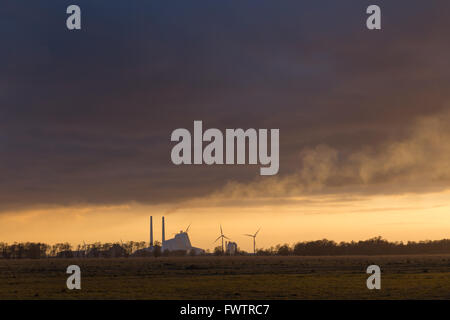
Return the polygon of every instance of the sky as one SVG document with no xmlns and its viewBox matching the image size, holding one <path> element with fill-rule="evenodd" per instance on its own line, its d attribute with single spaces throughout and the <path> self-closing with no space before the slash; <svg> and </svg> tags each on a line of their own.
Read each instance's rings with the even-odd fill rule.
<svg viewBox="0 0 450 320">
<path fill-rule="evenodd" d="M 221 223 L 225 234 L 246 250 L 252 250 L 252 240 L 241 235 L 261 229 L 257 242 L 258 247 L 326 238 L 338 241 L 362 240 L 379 235 L 393 241 L 449 238 L 450 150 L 450 85 L 448 1 L 377 1 L 382 11 L 382 30 L 368 31 L 365 25 L 368 1 L 269 1 L 265 0 L 191 1 L 5 1 L 0 8 L 0 242 L 29 241 L 60 242 L 148 240 L 148 216 L 154 215 L 156 238 L 160 237 L 160 217 L 166 216 L 166 238 L 191 224 L 190 237 L 194 246 L 212 249 Z M 280 128 L 280 170 L 276 176 L 259 176 L 259 165 L 175 166 L 170 160 L 172 131 L 178 128 L 193 130 L 193 120 L 202 120 L 204 128 Z M 72 3 L 82 7 L 82 30 L 69 32 L 66 27 L 66 7 Z"/>
</svg>

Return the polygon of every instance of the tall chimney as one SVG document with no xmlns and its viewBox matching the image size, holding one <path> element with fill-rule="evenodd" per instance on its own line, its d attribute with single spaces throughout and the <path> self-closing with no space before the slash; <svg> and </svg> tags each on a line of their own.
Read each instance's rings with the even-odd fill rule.
<svg viewBox="0 0 450 320">
<path fill-rule="evenodd" d="M 163 241 L 162 245 L 165 241 L 165 224 L 164 215 L 162 218 L 162 243 Z"/>
<path fill-rule="evenodd" d="M 153 229 L 152 216 L 150 216 L 150 247 L 153 247 Z"/>
</svg>

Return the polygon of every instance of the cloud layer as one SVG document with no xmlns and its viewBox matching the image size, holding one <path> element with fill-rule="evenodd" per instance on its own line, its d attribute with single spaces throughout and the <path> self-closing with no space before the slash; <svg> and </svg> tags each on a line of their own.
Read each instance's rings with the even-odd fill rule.
<svg viewBox="0 0 450 320">
<path fill-rule="evenodd" d="M 448 126 L 450 119 L 450 111 L 436 115 L 418 118 L 410 130 L 410 134 L 405 139 L 388 141 L 375 147 L 371 145 L 366 145 L 349 153 L 341 152 L 329 145 L 321 144 L 311 148 L 307 148 L 299 152 L 299 161 L 297 171 L 288 175 L 267 179 L 258 178 L 251 183 L 230 183 L 222 190 L 214 194 L 213 198 L 220 199 L 255 201 L 266 201 L 270 203 L 276 199 L 281 199 L 320 195 L 335 195 L 343 197 L 351 195 L 355 197 L 379 194 L 424 193 L 434 192 L 448 188 L 450 183 L 450 130 Z"/>
<path fill-rule="evenodd" d="M 67 3 L 48 1 L 28 4 L 6 1 L 0 14 L 2 43 L 0 55 L 0 211 L 5 211 L 37 206 L 90 204 L 95 205 L 119 205 L 124 203 L 169 204 L 210 196 L 239 197 L 244 196 L 284 198 L 301 194 L 426 192 L 449 187 L 449 133 L 447 128 L 450 96 L 448 17 L 444 13 L 449 6 L 447 2 L 400 1 L 383 3 L 383 31 L 373 33 L 365 30 L 365 4 L 358 0 L 340 4 L 334 1 L 318 1 L 313 3 L 260 1 L 195 2 L 178 1 L 151 3 L 109 2 L 108 9 L 91 1 L 79 1 L 85 17 L 83 30 L 77 33 L 65 31 L 64 14 Z M 170 160 L 170 133 L 177 128 L 191 128 L 194 120 L 202 120 L 206 128 L 280 128 L 280 175 L 275 178 L 256 179 L 259 169 L 249 166 L 235 167 L 173 166 Z"/>
</svg>

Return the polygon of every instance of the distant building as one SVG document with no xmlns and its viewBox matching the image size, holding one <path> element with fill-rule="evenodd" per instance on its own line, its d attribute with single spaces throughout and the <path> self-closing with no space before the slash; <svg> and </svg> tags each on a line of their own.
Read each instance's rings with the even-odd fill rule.
<svg viewBox="0 0 450 320">
<path fill-rule="evenodd" d="M 196 255 L 205 253 L 204 249 L 193 247 L 190 241 L 189 236 L 187 232 L 189 230 L 183 231 L 178 232 L 180 233 L 175 234 L 174 238 L 166 240 L 165 237 L 165 219 L 166 218 L 162 217 L 162 246 L 161 251 L 163 252 L 167 250 L 170 251 L 186 251 L 187 254 L 195 253 Z M 150 217 L 150 247 L 142 250 L 151 252 L 154 250 L 153 243 L 153 228 L 152 217 Z"/>
<path fill-rule="evenodd" d="M 183 231 L 178 232 L 180 233 L 175 234 L 175 237 L 171 239 L 165 240 L 165 221 L 163 216 L 162 219 L 162 251 L 168 250 L 171 251 L 185 251 L 188 253 L 202 254 L 205 250 L 198 248 L 192 246 L 187 232 L 189 230 Z"/>
<path fill-rule="evenodd" d="M 162 249 L 163 251 L 167 250 L 172 251 L 186 251 L 187 253 L 191 253 L 192 251 L 196 254 L 200 254 L 204 252 L 204 250 L 199 248 L 194 247 L 192 246 L 187 232 L 181 231 L 179 233 L 175 234 L 175 237 L 171 239 L 166 240 L 163 242 Z"/>
<path fill-rule="evenodd" d="M 231 242 L 226 242 L 226 254 L 229 255 L 236 255 L 238 251 L 237 243 L 235 242 L 233 242 L 229 241 Z"/>
</svg>

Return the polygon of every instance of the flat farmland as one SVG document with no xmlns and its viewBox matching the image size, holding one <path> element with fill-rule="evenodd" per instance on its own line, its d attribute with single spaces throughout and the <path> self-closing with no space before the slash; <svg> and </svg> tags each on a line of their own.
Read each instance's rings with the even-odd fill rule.
<svg viewBox="0 0 450 320">
<path fill-rule="evenodd" d="M 285 257 L 215 257 L 211 256 L 183 257 L 95 259 L 0 260 L 0 299 L 184 299 L 373 299 L 450 299 L 450 255 L 404 255 L 398 256 Z M 366 281 L 369 275 L 365 273 L 366 267 L 373 264 L 379 265 L 382 271 L 381 290 L 367 290 Z M 81 267 L 81 290 L 68 290 L 66 286 L 66 267 L 73 264 Z"/>
</svg>

